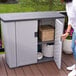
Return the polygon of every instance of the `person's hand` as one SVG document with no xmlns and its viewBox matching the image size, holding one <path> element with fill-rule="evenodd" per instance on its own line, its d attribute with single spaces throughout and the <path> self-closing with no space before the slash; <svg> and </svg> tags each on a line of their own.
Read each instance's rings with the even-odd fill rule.
<svg viewBox="0 0 76 76">
<path fill-rule="evenodd" d="M 68 37 L 69 33 L 66 33 L 61 36 L 61 40 L 63 41 Z"/>
</svg>

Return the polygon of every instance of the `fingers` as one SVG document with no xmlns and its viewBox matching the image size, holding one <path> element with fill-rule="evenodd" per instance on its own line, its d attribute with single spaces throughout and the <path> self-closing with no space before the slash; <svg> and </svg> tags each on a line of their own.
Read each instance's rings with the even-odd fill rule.
<svg viewBox="0 0 76 76">
<path fill-rule="evenodd" d="M 61 36 L 62 40 L 63 41 L 67 38 L 69 34 L 67 33 L 66 33 Z"/>
<path fill-rule="evenodd" d="M 64 33 L 61 37 L 61 39 L 63 42 L 66 38 L 66 35 Z"/>
</svg>

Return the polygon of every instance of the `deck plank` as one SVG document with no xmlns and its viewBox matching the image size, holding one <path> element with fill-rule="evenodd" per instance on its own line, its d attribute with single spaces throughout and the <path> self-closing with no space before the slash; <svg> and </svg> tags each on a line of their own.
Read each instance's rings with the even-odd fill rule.
<svg viewBox="0 0 76 76">
<path fill-rule="evenodd" d="M 67 65 L 65 66 L 71 66 L 74 62 L 73 63 L 74 59 L 73 57 L 70 53 L 69 55 L 64 53 L 63 55 L 62 62 L 63 62 Z M 72 59 L 71 60 L 71 58 L 72 58 Z"/>
<path fill-rule="evenodd" d="M 3 62 L 5 66 L 7 72 L 7 76 L 16 76 L 16 74 L 14 68 L 11 69 L 11 67 L 10 69 L 6 63 L 5 56 L 3 54 L 2 59 L 3 57 Z"/>
<path fill-rule="evenodd" d="M 16 76 L 25 76 L 24 72 L 22 67 L 18 68 L 15 68 Z"/>
<path fill-rule="evenodd" d="M 57 69 L 56 70 L 54 66 L 56 66 L 56 64 L 54 64 L 54 61 L 47 62 L 44 65 L 46 67 L 47 72 L 49 75 L 55 76 L 56 75 L 56 76 L 60 76 L 58 75 L 58 70 Z M 53 65 L 55 65 L 53 66 Z"/>
<path fill-rule="evenodd" d="M 37 67 L 37 64 L 33 64 L 35 65 L 30 65 L 30 67 L 35 76 L 42 76 L 42 74 Z"/>
<path fill-rule="evenodd" d="M 63 62 L 62 63 L 62 70 L 67 74 L 70 72 L 68 71 L 67 71 L 66 67 L 67 69 L 67 65 Z"/>
<path fill-rule="evenodd" d="M 3 63 L 2 56 L 3 55 L 0 55 L 0 76 L 7 76 L 6 68 L 5 67 Z"/>
<path fill-rule="evenodd" d="M 35 76 L 30 67 L 30 65 L 27 65 L 23 67 L 23 68 L 25 75 L 26 76 Z"/>
<path fill-rule="evenodd" d="M 55 68 L 54 70 L 52 66 L 47 63 L 49 62 L 46 62 L 44 63 L 37 64 L 37 65 L 43 76 L 51 76 L 49 75 L 53 76 L 57 75 L 57 71 L 56 73 Z M 51 61 L 51 63 L 52 63 L 52 62 Z"/>
<path fill-rule="evenodd" d="M 6 65 L 5 55 L 3 54 L 4 55 L 0 55 L 0 76 L 67 76 L 70 71 L 67 71 L 66 67 L 71 65 L 75 63 L 75 61 L 73 57 L 73 55 L 68 55 L 63 53 L 62 58 L 62 65 L 60 70 L 58 69 L 54 61 L 47 62 L 43 63 L 34 64 L 30 65 L 26 65 L 18 68 L 12 68 L 14 69 L 9 68 L 7 64 Z"/>
<path fill-rule="evenodd" d="M 56 76 L 54 75 L 59 76 L 67 76 L 65 72 L 63 71 L 63 67 L 59 70 L 56 65 L 55 62 L 51 62 L 53 63 L 49 62 L 49 68 L 50 66 L 54 69 L 52 70 L 53 72 L 53 76 Z"/>
</svg>

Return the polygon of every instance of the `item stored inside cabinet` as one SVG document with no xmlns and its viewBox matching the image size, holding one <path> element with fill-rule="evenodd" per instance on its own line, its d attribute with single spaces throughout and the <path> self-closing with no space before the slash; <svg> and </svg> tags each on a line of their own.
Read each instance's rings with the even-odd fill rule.
<svg viewBox="0 0 76 76">
<path fill-rule="evenodd" d="M 42 41 L 49 41 L 54 40 L 54 28 L 52 26 L 46 25 L 41 25 L 39 28 L 39 39 Z"/>
</svg>

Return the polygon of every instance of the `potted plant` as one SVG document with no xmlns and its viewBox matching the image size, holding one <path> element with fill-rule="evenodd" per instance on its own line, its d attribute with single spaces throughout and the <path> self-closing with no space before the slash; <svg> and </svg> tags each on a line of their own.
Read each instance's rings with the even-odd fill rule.
<svg viewBox="0 0 76 76">
<path fill-rule="evenodd" d="M 65 52 L 67 54 L 72 54 L 72 48 L 71 47 L 72 43 L 72 39 L 73 29 L 71 28 L 69 35 L 63 42 L 63 52 Z M 68 24 L 68 17 L 66 16 L 65 21 L 64 32 L 65 34 Z"/>
<path fill-rule="evenodd" d="M 67 54 L 72 54 L 72 48 L 71 47 L 72 43 L 72 39 L 73 29 L 71 29 L 71 30 L 68 37 L 64 40 L 63 45 L 63 51 Z"/>
</svg>

